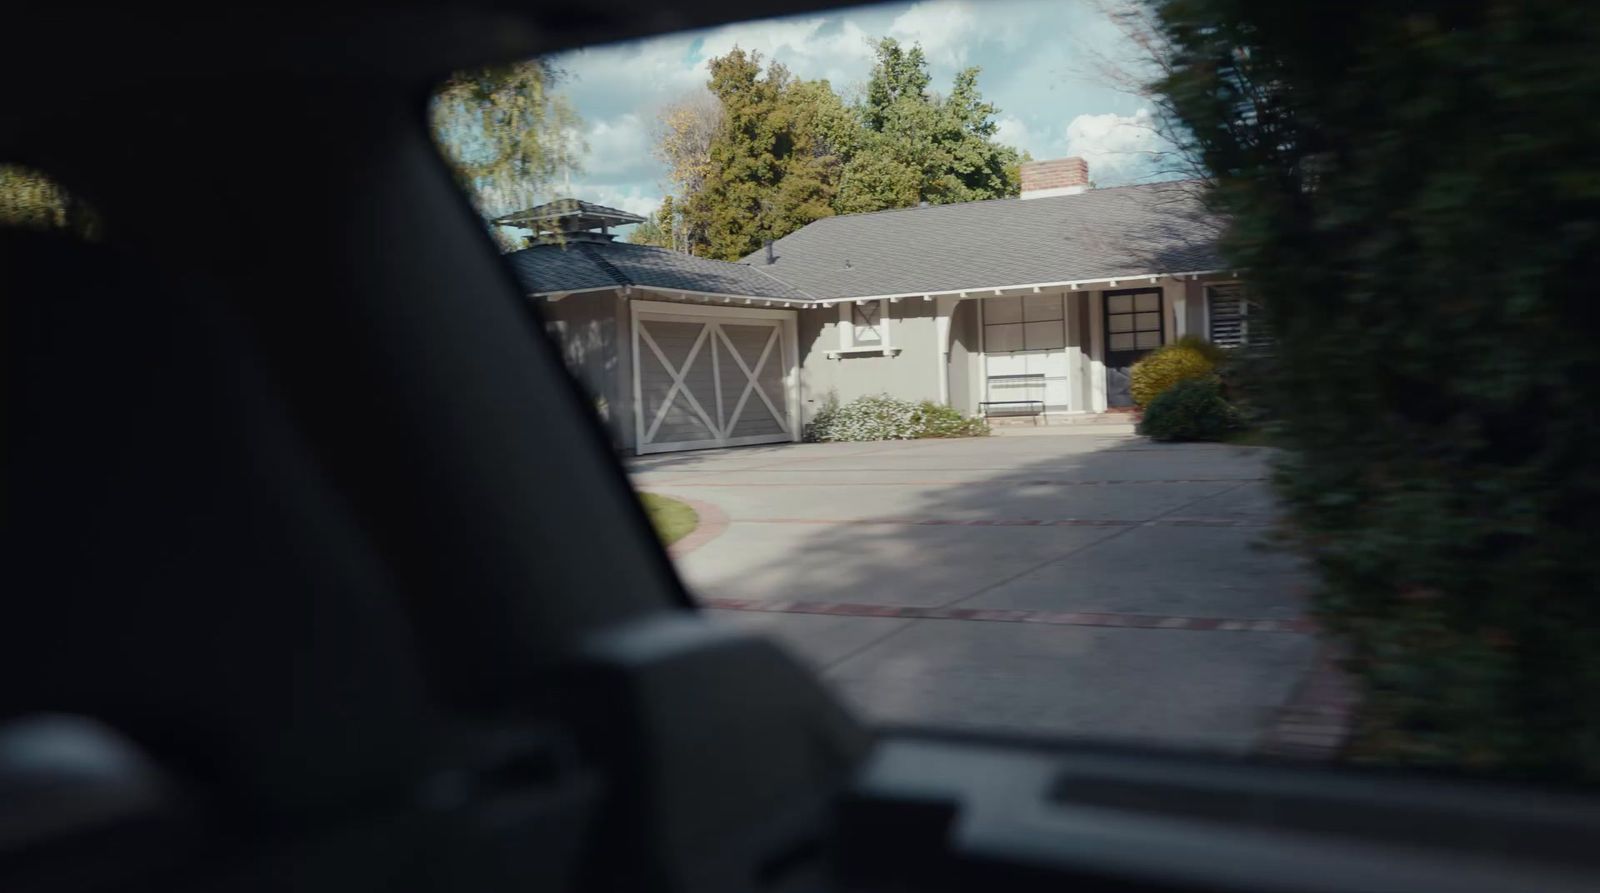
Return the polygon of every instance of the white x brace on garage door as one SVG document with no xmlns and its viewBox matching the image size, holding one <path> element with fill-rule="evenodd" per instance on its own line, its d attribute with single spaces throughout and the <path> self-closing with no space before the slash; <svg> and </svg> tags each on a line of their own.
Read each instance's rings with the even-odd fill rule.
<svg viewBox="0 0 1600 893">
<path fill-rule="evenodd" d="M 632 348 L 637 452 L 644 453 L 799 440 L 799 431 L 794 311 L 747 309 L 635 301 L 632 306 Z"/>
</svg>

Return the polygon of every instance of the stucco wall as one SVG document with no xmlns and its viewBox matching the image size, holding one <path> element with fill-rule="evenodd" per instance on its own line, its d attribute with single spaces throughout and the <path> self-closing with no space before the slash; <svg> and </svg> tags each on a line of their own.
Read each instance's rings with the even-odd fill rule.
<svg viewBox="0 0 1600 893">
<path fill-rule="evenodd" d="M 885 310 L 891 347 L 900 349 L 895 356 L 858 355 L 829 359 L 826 352 L 839 349 L 838 312 L 833 306 L 798 311 L 798 336 L 801 360 L 802 413 L 808 423 L 833 394 L 841 404 L 862 396 L 880 393 L 911 400 L 938 400 L 938 369 L 942 360 L 936 340 L 933 302 L 909 298 L 898 302 L 886 302 Z"/>
<path fill-rule="evenodd" d="M 612 433 L 614 445 L 628 449 L 633 443 L 631 376 L 631 350 L 629 345 L 626 303 L 616 292 L 597 292 L 570 296 L 557 302 L 541 302 L 540 309 L 546 321 L 546 327 L 557 340 L 564 362 L 589 395 L 599 416 Z"/>
</svg>

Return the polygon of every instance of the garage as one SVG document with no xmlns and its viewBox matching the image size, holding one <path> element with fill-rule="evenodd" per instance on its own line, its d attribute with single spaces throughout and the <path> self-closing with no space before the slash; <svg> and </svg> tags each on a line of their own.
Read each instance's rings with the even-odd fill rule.
<svg viewBox="0 0 1600 893">
<path fill-rule="evenodd" d="M 633 301 L 631 334 L 636 450 L 641 454 L 742 445 L 796 441 L 800 439 L 795 310 L 744 309 L 660 302 Z"/>
</svg>

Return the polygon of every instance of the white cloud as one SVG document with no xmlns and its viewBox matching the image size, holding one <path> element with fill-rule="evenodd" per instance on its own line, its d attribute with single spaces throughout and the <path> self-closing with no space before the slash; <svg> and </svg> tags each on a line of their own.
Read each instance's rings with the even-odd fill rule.
<svg viewBox="0 0 1600 893">
<path fill-rule="evenodd" d="M 906 44 L 919 43 L 932 63 L 951 67 L 961 67 L 967 64 L 969 47 L 984 31 L 978 27 L 978 17 L 971 3 L 960 0 L 926 0 L 912 5 L 892 21 L 888 34 Z M 1006 17 L 1002 16 L 990 21 L 1003 21 Z"/>
<path fill-rule="evenodd" d="M 1036 145 L 1036 137 L 1027 123 L 1018 117 L 1007 115 L 998 120 L 995 138 L 1000 144 L 1012 146 L 1031 153 L 1038 159 L 1041 146 Z"/>
<path fill-rule="evenodd" d="M 1072 119 L 1066 129 L 1066 155 L 1083 157 L 1087 163 L 1091 180 L 1100 187 L 1122 185 L 1158 179 L 1170 160 L 1167 154 L 1171 147 L 1155 130 L 1155 121 L 1148 109 L 1141 109 L 1132 115 L 1104 114 L 1081 114 Z"/>
<path fill-rule="evenodd" d="M 614 118 L 591 121 L 582 136 L 588 148 L 583 165 L 587 175 L 605 178 L 623 176 L 648 176 L 660 167 L 653 156 L 649 128 L 637 113 L 627 113 Z"/>
</svg>

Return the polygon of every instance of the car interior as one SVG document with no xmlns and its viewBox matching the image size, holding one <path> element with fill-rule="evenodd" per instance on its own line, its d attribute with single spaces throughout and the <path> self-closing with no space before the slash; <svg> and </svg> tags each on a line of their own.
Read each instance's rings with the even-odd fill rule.
<svg viewBox="0 0 1600 893">
<path fill-rule="evenodd" d="M 0 60 L 0 159 L 46 171 L 97 211 L 96 235 L 0 229 L 0 291 L 6 307 L 6 611 L 0 625 L 0 889 L 13 893 L 124 890 L 756 891 L 851 890 L 1575 891 L 1600 889 L 1600 811 L 1589 794 L 1453 775 L 1402 773 L 865 724 L 777 643 L 700 617 L 645 518 L 612 450 L 428 135 L 428 92 L 450 70 L 591 44 L 818 7 L 820 2 L 613 3 L 602 5 L 465 3 L 351 10 L 94 8 L 67 3 L 7 14 L 13 41 Z"/>
</svg>

